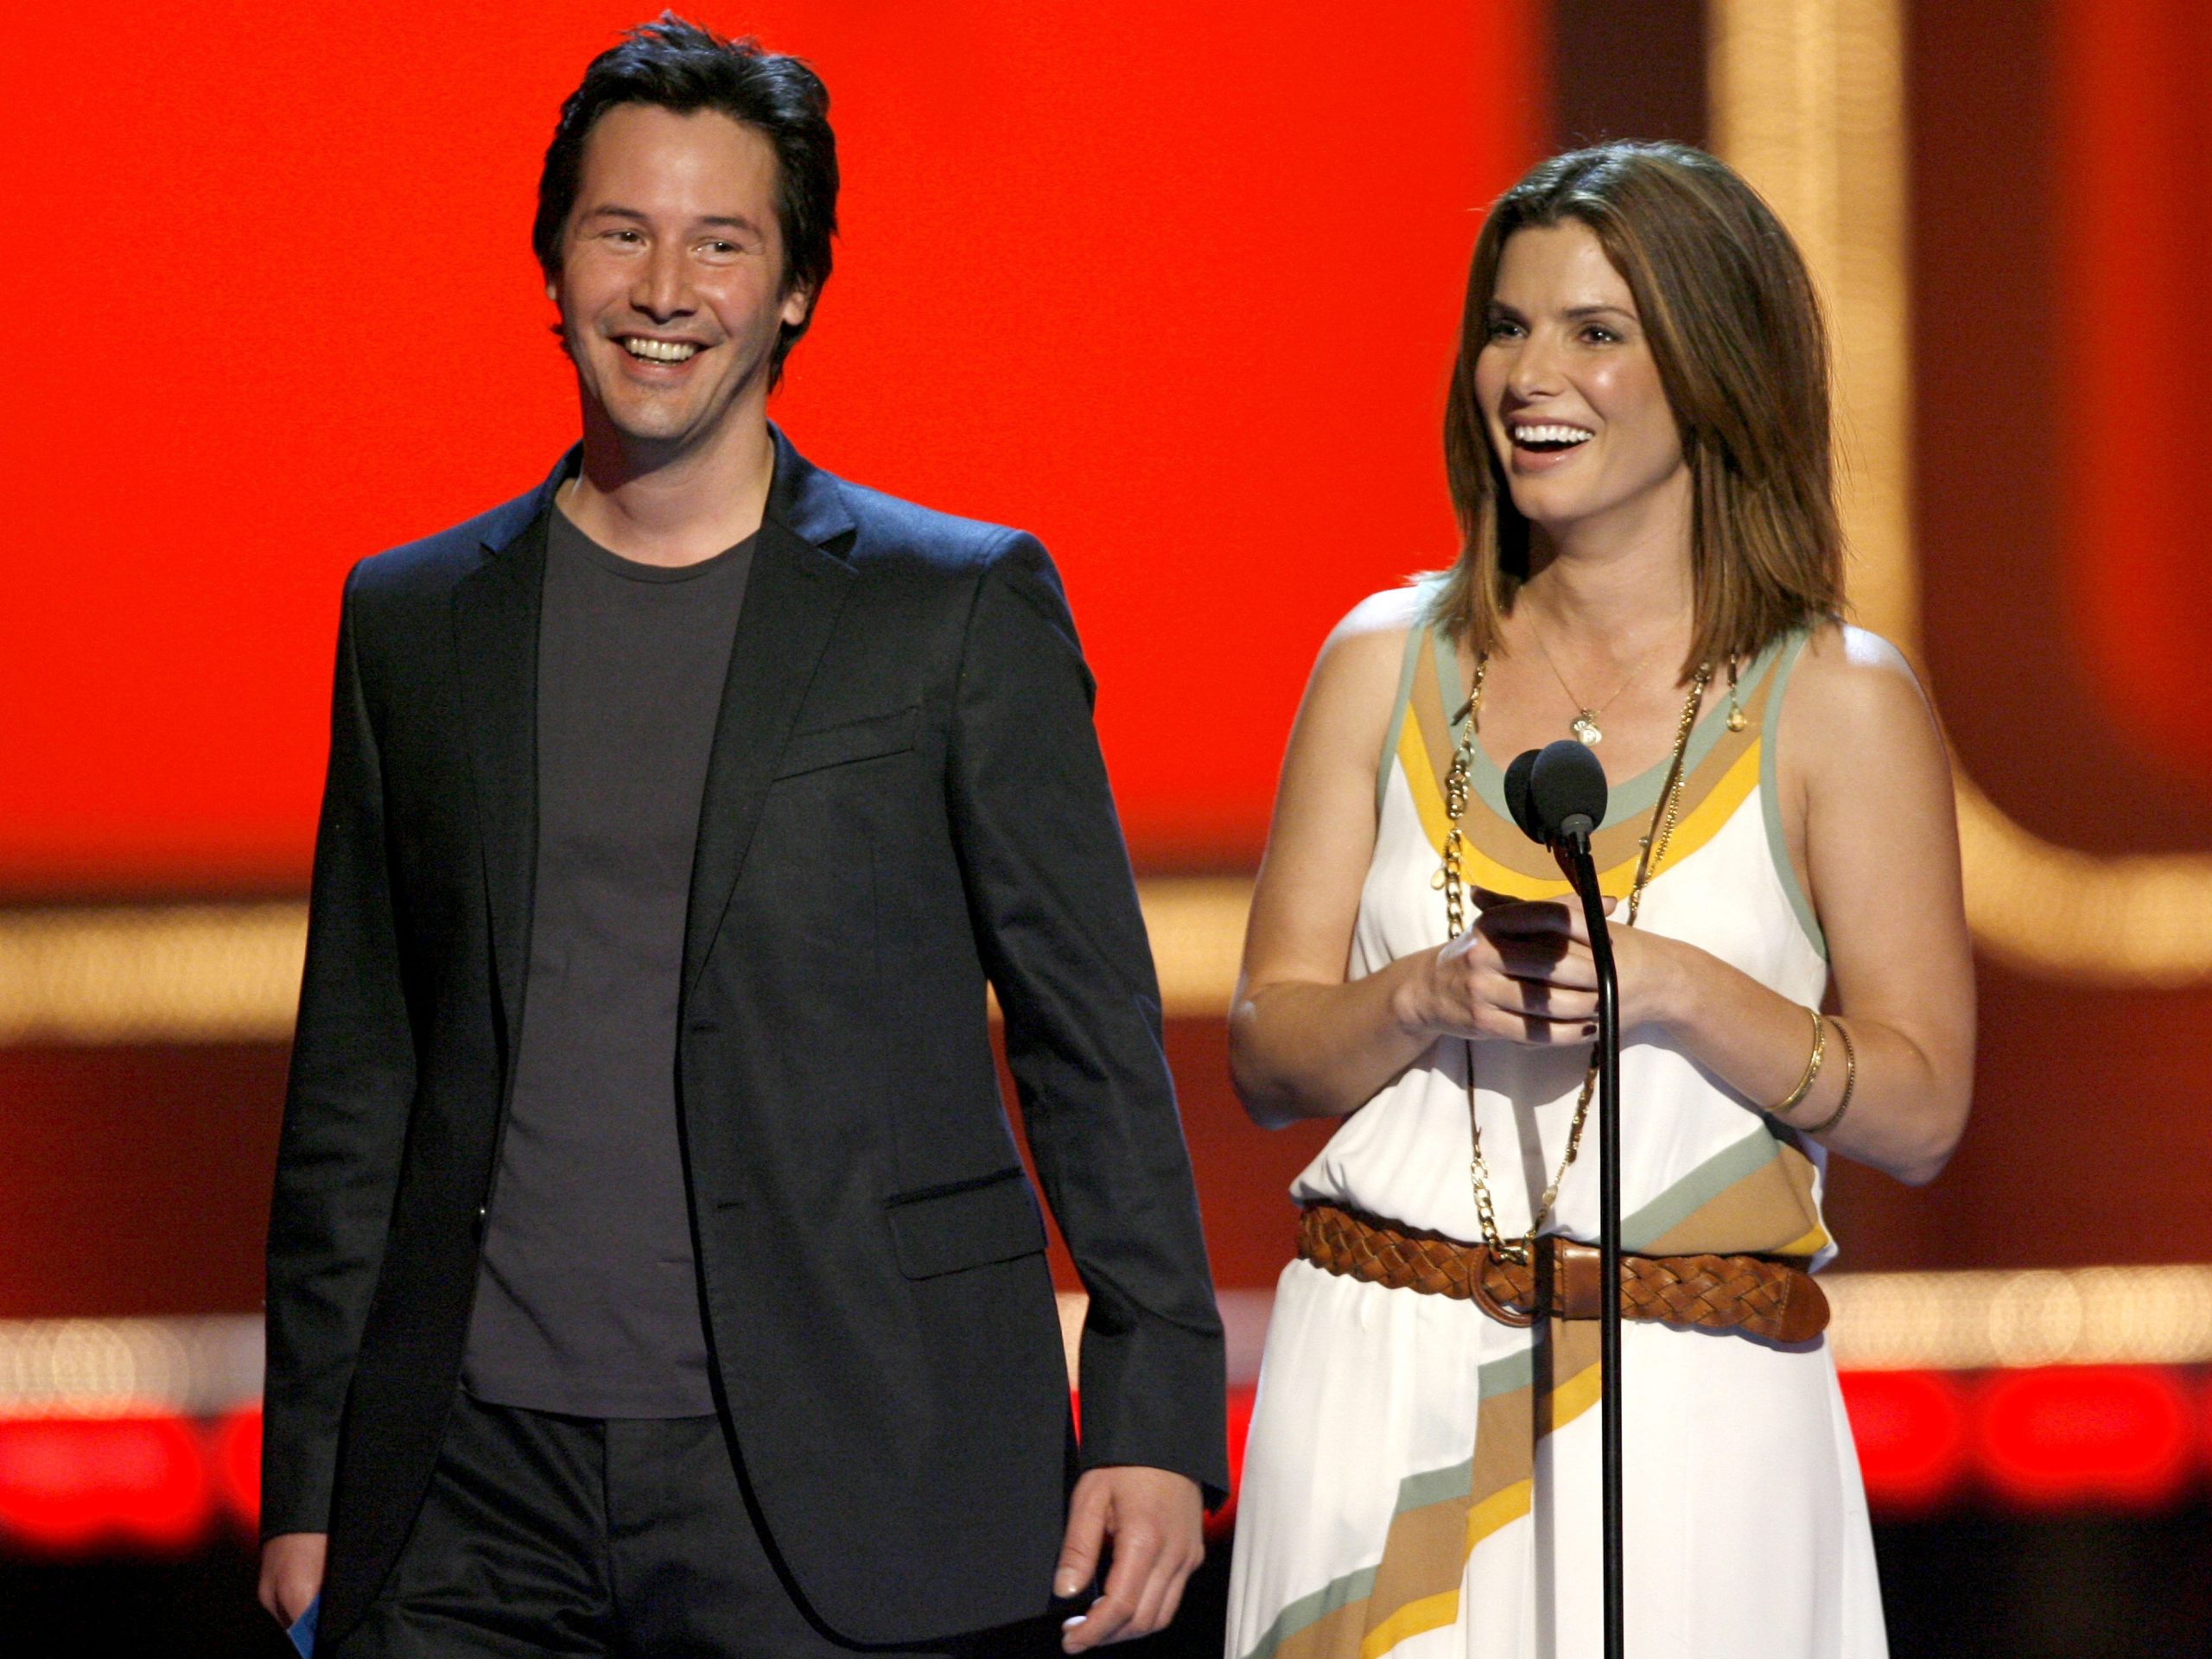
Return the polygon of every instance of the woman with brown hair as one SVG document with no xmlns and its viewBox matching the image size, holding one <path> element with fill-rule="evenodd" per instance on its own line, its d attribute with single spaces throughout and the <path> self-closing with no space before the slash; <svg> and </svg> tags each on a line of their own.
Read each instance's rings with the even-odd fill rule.
<svg viewBox="0 0 2212 1659">
<path fill-rule="evenodd" d="M 1627 1619 L 1630 1651 L 1712 1659 L 1861 1658 L 1886 1651 L 1866 1510 L 1812 1270 L 1834 1254 L 1820 1206 L 1831 1150 L 1918 1183 L 1938 1173 L 1963 1131 L 1971 1081 L 1972 982 L 1948 771 L 1931 709 L 1894 648 L 1844 623 L 1824 335 L 1802 258 L 1765 204 L 1719 162 L 1676 145 L 1612 144 L 1542 162 L 1498 202 L 1477 241 L 1446 423 L 1446 463 L 1465 544 L 1450 571 L 1359 604 L 1324 645 L 1290 741 L 1231 1022 L 1236 1084 L 1261 1123 L 1332 1116 L 1344 1122 L 1297 1183 L 1300 1251 L 1280 1281 L 1245 1465 L 1230 1612 L 1229 1659 L 1593 1654 L 1601 1618 L 1596 1286 L 1597 1168 L 1582 1147 L 1597 984 L 1586 931 L 1555 864 L 1510 822 L 1502 767 L 1516 753 L 1573 735 L 1604 763 L 1611 800 L 1592 845 L 1610 911 L 1621 994 Z"/>
</svg>

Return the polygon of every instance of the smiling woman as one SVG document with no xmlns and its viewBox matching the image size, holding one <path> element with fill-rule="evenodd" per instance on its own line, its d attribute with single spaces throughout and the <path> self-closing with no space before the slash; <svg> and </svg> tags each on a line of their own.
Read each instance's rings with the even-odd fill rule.
<svg viewBox="0 0 2212 1659">
<path fill-rule="evenodd" d="M 1695 613 L 1686 660 L 1750 655 L 1777 631 L 1839 609 L 1839 534 L 1830 471 L 1829 372 L 1818 304 L 1794 246 L 1762 200 L 1714 163 L 1667 165 L 1671 146 L 1619 147 L 1619 179 L 1609 190 L 1579 190 L 1561 162 L 1544 188 L 1521 188 L 1499 205 L 1477 244 L 1462 329 L 1483 348 L 1460 356 L 1446 416 L 1446 451 L 1454 502 L 1471 555 L 1447 575 L 1440 606 L 1468 617 L 1470 651 L 1488 651 L 1531 568 L 1536 525 L 1567 526 L 1574 537 L 1637 543 L 1678 533 L 1693 490 L 1706 580 L 1673 598 Z M 1561 443 L 1531 445 L 1529 424 L 1565 415 L 1570 434 L 1606 435 L 1597 461 L 1544 486 Z"/>
<path fill-rule="evenodd" d="M 1628 1622 L 1637 1643 L 1732 1659 L 1786 1652 L 1871 1659 L 1885 1647 L 1871 1535 L 1813 1269 L 1834 1253 L 1821 1205 L 1831 1149 L 1918 1182 L 1940 1170 L 1963 1128 L 1971 1059 L 1972 987 L 1948 777 L 1931 713 L 1894 650 L 1838 620 L 1840 546 L 1832 496 L 1827 375 L 1818 312 L 1797 251 L 1757 195 L 1717 161 L 1681 146 L 1617 144 L 1541 164 L 1493 210 L 1475 251 L 1446 427 L 1446 461 L 1465 544 L 1452 570 L 1357 607 L 1325 645 L 1291 741 L 1232 1017 L 1232 1068 L 1259 1120 L 1345 1119 L 1292 1190 L 1306 1208 L 1298 1256 L 1281 1276 L 1247 1457 L 1230 1613 L 1235 1659 L 1370 1659 L 1417 1637 L 1422 1655 L 1597 1651 L 1599 1552 L 1596 1300 L 1570 1287 L 1599 1227 L 1596 1170 L 1577 1158 L 1595 1072 L 1586 1065 L 1598 993 L 1589 938 L 1550 857 L 1510 822 L 1504 760 L 1571 731 L 1600 754 L 1612 804 L 1592 838 L 1620 976 L 1624 1332 Z M 1683 1598 L 1674 1574 L 1683 1541 L 1770 1570 Z"/>
</svg>

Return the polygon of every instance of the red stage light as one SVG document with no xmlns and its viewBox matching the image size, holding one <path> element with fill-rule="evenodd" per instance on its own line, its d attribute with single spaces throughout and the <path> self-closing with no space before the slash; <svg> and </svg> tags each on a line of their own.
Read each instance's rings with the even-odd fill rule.
<svg viewBox="0 0 2212 1659">
<path fill-rule="evenodd" d="M 1981 1473 L 1999 1496 L 2036 1509 L 2094 1503 L 2151 1509 L 2177 1499 L 2191 1474 L 2194 1434 L 2189 1401 L 2172 1372 L 2153 1367 L 2056 1367 L 1995 1374 L 1987 1380 L 1979 1398 L 1977 1448 Z"/>
<path fill-rule="evenodd" d="M 2026 1507 L 2049 1509 L 2090 1504 L 2152 1509 L 2178 1500 L 2192 1477 L 2196 1433 L 2190 1402 L 2174 1370 L 2151 1367 L 2066 1367 L 1992 1374 L 1973 1394 L 1954 1374 L 1929 1371 L 1847 1372 L 1840 1379 L 1870 1503 L 1891 1514 L 1923 1510 L 1955 1497 L 1971 1461 L 1996 1495 Z M 105 1548 L 175 1550 L 202 1538 L 218 1503 L 251 1529 L 258 1526 L 262 1413 L 249 1406 L 202 1431 L 178 1417 L 0 1421 L 0 1536 L 36 1549 L 75 1554 Z M 1217 1542 L 1232 1532 L 1255 1394 L 1247 1385 L 1232 1389 L 1227 1401 L 1230 1497 L 1206 1529 Z"/>
<path fill-rule="evenodd" d="M 0 1421 L 0 1532 L 36 1548 L 74 1552 L 99 1546 L 175 1550 L 189 1545 L 203 1535 L 213 1503 L 195 1433 L 182 1418 L 163 1416 L 101 1420 L 63 1419 Z"/>
<path fill-rule="evenodd" d="M 1230 1495 L 1220 1509 L 1208 1517 L 1206 1529 L 1209 1539 L 1217 1541 L 1225 1541 L 1232 1535 L 1241 1484 L 1246 1444 L 1251 1421 L 1255 1390 L 1252 1384 L 1231 1388 L 1228 1396 L 1228 1452 Z"/>
<path fill-rule="evenodd" d="M 1887 1511 L 1912 1511 L 1929 1508 L 1952 1493 L 1965 1471 L 1967 1453 L 1966 1414 L 1958 1382 L 1948 1374 L 1928 1370 L 1848 1372 L 1842 1376 L 1841 1383 L 1870 1505 Z"/>
</svg>

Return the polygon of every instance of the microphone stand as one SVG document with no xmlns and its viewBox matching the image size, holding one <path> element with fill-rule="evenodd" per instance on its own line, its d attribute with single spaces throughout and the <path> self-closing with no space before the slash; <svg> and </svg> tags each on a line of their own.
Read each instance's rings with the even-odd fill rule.
<svg viewBox="0 0 2212 1659">
<path fill-rule="evenodd" d="M 1623 1452 L 1620 1282 L 1621 1255 L 1618 995 L 1616 968 L 1588 836 L 1594 827 L 1587 815 L 1577 813 L 1567 818 L 1554 851 L 1582 903 L 1598 982 L 1599 1145 L 1600 1169 L 1600 1243 L 1601 1457 L 1604 1653 L 1606 1659 L 1623 1659 L 1624 1629 L 1622 1474 Z"/>
</svg>

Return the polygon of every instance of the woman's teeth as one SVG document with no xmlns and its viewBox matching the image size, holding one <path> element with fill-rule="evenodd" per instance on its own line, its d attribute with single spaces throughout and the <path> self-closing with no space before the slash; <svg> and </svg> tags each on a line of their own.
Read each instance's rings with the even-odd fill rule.
<svg viewBox="0 0 2212 1659">
<path fill-rule="evenodd" d="M 1594 435 L 1586 429 L 1563 424 L 1519 425 L 1510 429 L 1515 443 L 1526 447 L 1561 448 L 1573 447 L 1590 439 Z"/>
</svg>

